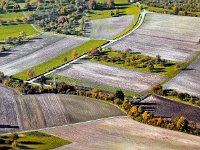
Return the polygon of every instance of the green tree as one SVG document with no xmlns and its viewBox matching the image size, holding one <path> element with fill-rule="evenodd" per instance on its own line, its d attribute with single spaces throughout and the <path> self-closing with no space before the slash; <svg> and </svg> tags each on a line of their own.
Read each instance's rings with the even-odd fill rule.
<svg viewBox="0 0 200 150">
<path fill-rule="evenodd" d="M 116 98 L 114 99 L 119 99 L 123 101 L 125 96 L 124 95 L 123 91 L 121 90 L 117 90 L 114 96 Z"/>
</svg>

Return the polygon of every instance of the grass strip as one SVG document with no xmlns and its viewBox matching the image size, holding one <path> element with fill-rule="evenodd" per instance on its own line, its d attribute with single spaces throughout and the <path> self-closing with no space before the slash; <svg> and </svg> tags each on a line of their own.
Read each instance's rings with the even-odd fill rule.
<svg viewBox="0 0 200 150">
<path fill-rule="evenodd" d="M 31 131 L 33 132 L 23 132 L 17 133 L 19 137 L 19 139 L 17 139 L 17 148 L 15 149 L 38 149 L 42 150 L 49 149 L 53 149 L 72 143 L 68 141 L 57 137 L 40 132 L 36 131 Z M 5 134 L 1 136 L 2 140 L 8 140 L 10 136 L 10 134 Z M 12 150 L 12 146 L 8 144 L 4 145 L 9 149 L 11 148 Z"/>
</svg>

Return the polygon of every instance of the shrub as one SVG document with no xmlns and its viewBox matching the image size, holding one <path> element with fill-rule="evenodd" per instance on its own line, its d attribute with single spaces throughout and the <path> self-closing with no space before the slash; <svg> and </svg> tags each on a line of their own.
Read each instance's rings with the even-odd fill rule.
<svg viewBox="0 0 200 150">
<path fill-rule="evenodd" d="M 119 99 L 123 101 L 125 96 L 124 95 L 123 91 L 121 90 L 117 90 L 114 96 L 115 99 Z"/>
<path fill-rule="evenodd" d="M 184 93 L 180 93 L 179 92 L 178 97 L 180 100 L 184 100 L 186 97 Z"/>
<path fill-rule="evenodd" d="M 176 91 L 172 91 L 171 93 L 170 91 L 170 96 L 178 96 L 178 92 Z"/>
</svg>

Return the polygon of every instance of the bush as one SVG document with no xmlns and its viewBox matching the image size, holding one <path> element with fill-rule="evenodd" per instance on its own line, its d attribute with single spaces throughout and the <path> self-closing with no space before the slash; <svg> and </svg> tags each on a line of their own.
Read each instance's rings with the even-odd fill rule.
<svg viewBox="0 0 200 150">
<path fill-rule="evenodd" d="M 180 100 L 184 100 L 186 97 L 184 93 L 180 93 L 179 92 L 178 97 Z"/>
<path fill-rule="evenodd" d="M 116 98 L 114 99 L 119 99 L 123 101 L 125 96 L 124 95 L 123 91 L 121 90 L 117 90 L 114 96 Z"/>
<path fill-rule="evenodd" d="M 178 92 L 176 91 L 172 91 L 172 93 L 171 91 L 169 95 L 172 96 L 178 96 Z"/>
</svg>

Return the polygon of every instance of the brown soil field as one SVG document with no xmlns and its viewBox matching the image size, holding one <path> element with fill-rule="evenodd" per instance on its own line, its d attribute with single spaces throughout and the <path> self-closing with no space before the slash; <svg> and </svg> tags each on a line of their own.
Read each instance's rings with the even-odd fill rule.
<svg viewBox="0 0 200 150">
<path fill-rule="evenodd" d="M 127 117 L 113 117 L 115 118 L 110 118 L 83 123 L 47 129 L 41 131 L 70 141 L 73 143 L 62 147 L 56 149 L 58 150 L 95 150 L 145 150 L 149 149 L 154 150 L 196 150 L 200 149 L 200 137 L 161 128 L 143 124 L 135 121 Z"/>
<path fill-rule="evenodd" d="M 196 122 L 198 127 L 200 127 L 200 107 L 196 107 L 178 102 L 161 97 L 151 95 L 151 96 L 148 97 L 141 101 L 141 105 L 147 110 L 154 113 L 154 115 L 159 117 L 161 116 L 174 119 L 174 118 L 182 116 L 183 116 L 188 119 L 187 120 Z"/>
<path fill-rule="evenodd" d="M 200 44 L 198 44 L 200 32 L 199 27 L 200 22 L 200 18 L 192 17 L 180 16 L 152 13 L 146 14 L 145 20 L 141 27 L 134 32 L 130 35 L 108 46 L 116 50 L 125 50 L 129 48 L 134 52 L 138 52 L 147 55 L 155 57 L 156 55 L 160 55 L 164 59 L 176 61 L 180 62 L 184 62 L 192 58 L 200 49 Z"/>
<path fill-rule="evenodd" d="M 78 62 L 73 64 L 57 72 L 57 74 L 78 79 L 87 81 L 93 83 L 108 86 L 115 87 L 121 89 L 138 92 L 143 93 L 141 92 L 146 92 L 151 89 L 152 86 L 164 80 L 165 78 L 164 76 L 156 74 L 139 72 L 139 71 L 130 70 L 116 67 L 109 66 L 97 63 L 90 62 L 88 61 L 82 60 Z"/>
</svg>

